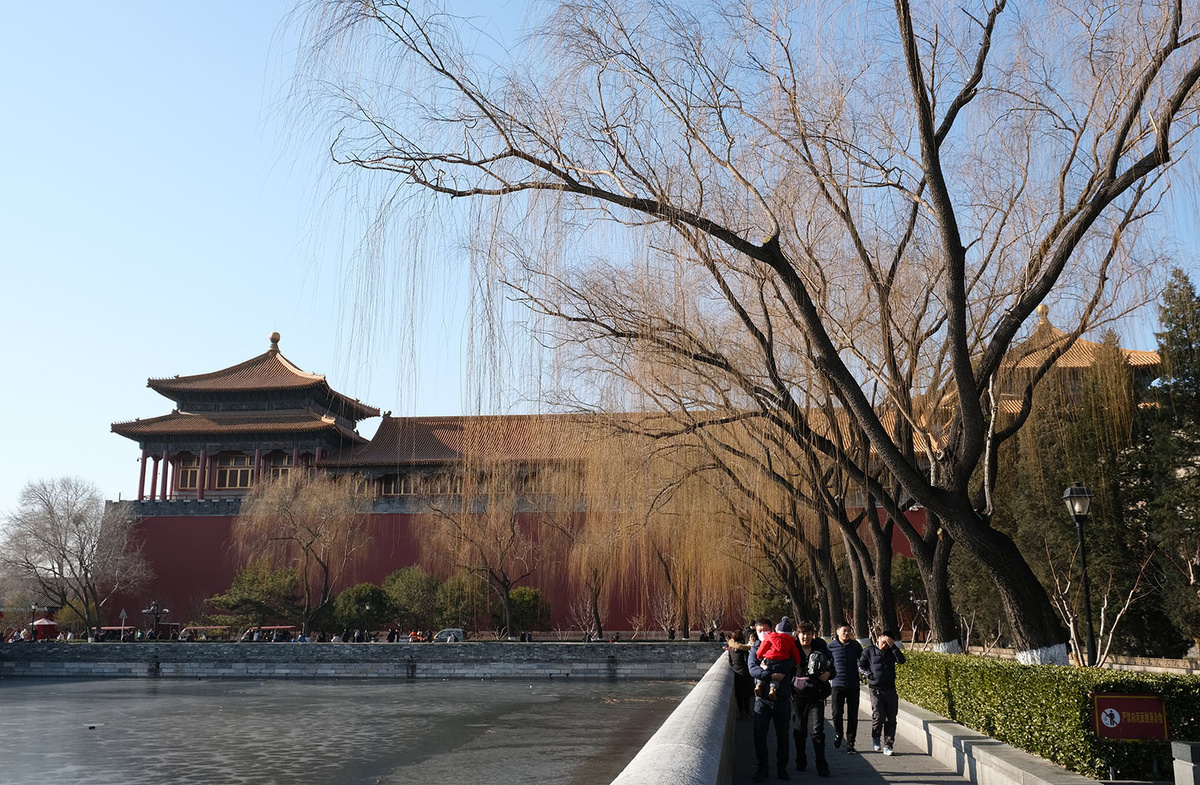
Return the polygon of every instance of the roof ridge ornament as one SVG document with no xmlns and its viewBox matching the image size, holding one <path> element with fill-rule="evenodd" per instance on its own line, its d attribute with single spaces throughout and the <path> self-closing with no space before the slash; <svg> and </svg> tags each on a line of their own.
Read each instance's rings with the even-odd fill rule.
<svg viewBox="0 0 1200 785">
<path fill-rule="evenodd" d="M 276 331 L 271 333 L 269 337 L 270 343 L 270 351 L 275 352 L 279 352 L 279 343 L 281 336 L 279 332 Z"/>
<path fill-rule="evenodd" d="M 1037 306 L 1036 311 L 1039 317 L 1038 326 L 1045 324 L 1049 325 L 1048 312 L 1049 314 L 1049 306 L 1043 302 Z"/>
</svg>

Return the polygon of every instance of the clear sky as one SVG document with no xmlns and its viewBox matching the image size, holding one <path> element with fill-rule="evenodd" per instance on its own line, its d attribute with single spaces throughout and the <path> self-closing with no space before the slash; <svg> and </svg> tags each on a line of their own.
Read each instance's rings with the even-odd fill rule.
<svg viewBox="0 0 1200 785">
<path fill-rule="evenodd" d="M 49 8 L 35 3 L 4 4 L 0 22 L 0 252 L 1 409 L 7 424 L 0 460 L 0 514 L 15 508 L 21 486 L 28 480 L 73 474 L 95 482 L 109 499 L 136 494 L 139 452 L 136 443 L 110 433 L 111 422 L 169 413 L 174 404 L 146 388 L 146 378 L 198 373 L 224 368 L 267 350 L 271 331 L 282 333 L 281 351 L 305 370 L 327 374 L 335 389 L 397 414 L 457 414 L 463 409 L 461 349 L 466 306 L 453 277 L 427 300 L 429 314 L 417 353 L 381 350 L 399 337 L 387 331 L 370 356 L 353 346 L 353 296 L 346 294 L 339 233 L 340 212 L 319 177 L 328 154 L 290 132 L 279 104 L 295 71 L 295 35 L 283 25 L 293 0 L 218 1 L 199 4 L 166 2 L 72 3 Z"/>
<path fill-rule="evenodd" d="M 15 507 L 20 487 L 29 480 L 73 474 L 95 482 L 109 499 L 137 493 L 137 444 L 110 433 L 111 422 L 169 413 L 173 404 L 146 388 L 146 378 L 209 372 L 266 351 L 269 332 L 280 331 L 282 352 L 305 370 L 327 374 L 335 389 L 397 414 L 458 414 L 468 409 L 463 353 L 467 324 L 463 281 L 450 273 L 427 294 L 415 351 L 408 351 L 398 328 L 381 326 L 370 353 L 355 342 L 353 286 L 347 286 L 340 208 L 320 176 L 328 156 L 320 145 L 287 127 L 294 117 L 278 108 L 295 70 L 295 35 L 284 24 L 294 0 L 219 0 L 194 4 L 152 2 L 40 4 L 6 3 L 0 16 L 0 271 L 0 358 L 4 445 L 0 452 L 0 514 Z M 1194 266 L 1196 200 L 1185 197 L 1176 207 Z M 524 8 L 520 0 L 472 1 L 461 7 L 503 17 Z M 448 272 L 465 265 L 442 264 Z"/>
</svg>

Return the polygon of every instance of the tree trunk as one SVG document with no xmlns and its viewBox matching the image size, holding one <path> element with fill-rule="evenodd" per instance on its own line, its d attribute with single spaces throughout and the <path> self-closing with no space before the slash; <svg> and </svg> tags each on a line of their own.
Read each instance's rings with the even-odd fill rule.
<svg viewBox="0 0 1200 785">
<path fill-rule="evenodd" d="M 594 623 L 598 638 L 604 638 L 601 619 L 599 611 L 599 597 L 600 589 L 598 583 L 593 583 L 590 588 L 591 608 Z"/>
<path fill-rule="evenodd" d="M 830 634 L 840 621 L 844 604 L 843 597 L 832 555 L 829 549 L 823 550 L 809 546 L 807 553 L 810 566 L 810 575 L 816 587 L 816 595 L 819 617 L 819 629 L 822 634 Z"/>
<path fill-rule="evenodd" d="M 852 584 L 852 615 L 851 624 L 855 638 L 865 638 L 870 625 L 869 608 L 869 592 L 864 574 L 864 568 L 860 561 L 858 552 L 851 547 L 849 539 L 844 536 Z"/>
<path fill-rule="evenodd" d="M 1017 651 L 1017 660 L 1027 664 L 1068 664 L 1066 640 L 1067 635 L 1044 589 L 1013 541 L 1008 536 L 986 525 L 970 507 L 942 518 L 942 524 L 957 542 L 978 560 L 996 584 L 1012 636 L 1011 644 Z"/>
<path fill-rule="evenodd" d="M 814 597 L 817 609 L 817 618 L 814 623 L 818 630 L 818 634 L 825 629 L 830 617 L 829 604 L 829 594 L 820 569 L 820 555 L 810 548 L 811 553 L 808 559 L 809 576 L 814 586 Z"/>
<path fill-rule="evenodd" d="M 956 621 L 949 590 L 949 559 L 954 541 L 943 531 L 939 536 L 940 520 L 931 512 L 927 511 L 925 529 L 922 537 L 914 537 L 905 531 L 922 582 L 928 604 L 931 649 L 943 653 L 961 653 L 960 633 Z"/>
<path fill-rule="evenodd" d="M 949 567 L 953 541 L 947 533 L 935 543 L 933 559 L 933 568 L 927 587 L 927 598 L 929 602 L 929 619 L 933 650 L 945 653 L 959 653 L 963 651 L 962 636 L 949 591 Z M 929 594 L 931 588 L 936 589 Z"/>
<path fill-rule="evenodd" d="M 891 541 L 894 524 L 889 518 L 880 524 L 874 511 L 874 499 L 869 502 L 867 525 L 871 534 L 874 553 L 874 572 L 870 586 L 875 605 L 874 625 L 880 632 L 887 630 L 898 632 L 899 625 L 891 583 L 893 554 Z"/>
<path fill-rule="evenodd" d="M 818 570 L 821 576 L 824 588 L 825 603 L 822 608 L 823 616 L 821 630 L 831 636 L 844 616 L 844 595 L 838 578 L 836 565 L 833 558 L 829 517 L 823 512 L 820 517 L 820 541 Z"/>
<path fill-rule="evenodd" d="M 515 584 L 509 581 L 504 573 L 495 574 L 489 571 L 487 575 L 489 587 L 495 592 L 501 604 L 504 617 L 504 629 L 498 631 L 501 638 L 508 637 L 512 631 L 512 625 L 511 590 Z"/>
</svg>

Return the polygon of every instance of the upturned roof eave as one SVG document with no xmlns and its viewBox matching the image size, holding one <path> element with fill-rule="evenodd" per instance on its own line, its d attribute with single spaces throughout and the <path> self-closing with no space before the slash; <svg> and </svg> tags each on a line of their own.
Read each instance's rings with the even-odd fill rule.
<svg viewBox="0 0 1200 785">
<path fill-rule="evenodd" d="M 255 394 L 273 392 L 292 393 L 318 390 L 328 403 L 337 404 L 330 409 L 340 409 L 342 414 L 356 421 L 380 416 L 380 410 L 335 390 L 329 385 L 326 376 L 304 371 L 280 353 L 274 342 L 268 351 L 232 366 L 203 374 L 148 379 L 147 386 L 165 397 L 178 403 L 186 397 L 209 395 L 217 396 Z M 258 370 L 265 376 L 283 376 L 288 382 L 236 383 L 227 381 L 240 374 Z M 273 362 L 274 368 L 266 367 Z"/>
</svg>

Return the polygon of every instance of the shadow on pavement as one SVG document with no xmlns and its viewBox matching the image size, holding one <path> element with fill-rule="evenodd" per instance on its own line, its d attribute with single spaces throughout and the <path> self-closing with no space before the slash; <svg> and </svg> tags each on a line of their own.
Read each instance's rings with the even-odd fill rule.
<svg viewBox="0 0 1200 785">
<path fill-rule="evenodd" d="M 836 749 L 832 746 L 833 729 L 826 721 L 827 746 L 826 753 L 831 775 L 827 778 L 818 777 L 811 759 L 811 748 L 808 770 L 799 773 L 795 769 L 795 750 L 792 748 L 788 769 L 792 782 L 801 783 L 835 782 L 839 785 L 879 785 L 883 783 L 931 783 L 935 785 L 966 782 L 963 778 L 947 769 L 925 753 L 898 741 L 895 756 L 886 756 L 871 750 L 869 715 L 860 715 L 858 742 L 859 754 L 849 756 L 844 748 Z M 751 785 L 757 766 L 752 737 L 753 719 L 737 719 L 735 733 L 735 762 L 732 782 L 736 785 Z M 768 783 L 781 782 L 775 775 L 774 738 L 772 734 L 769 745 L 770 763 Z"/>
</svg>

